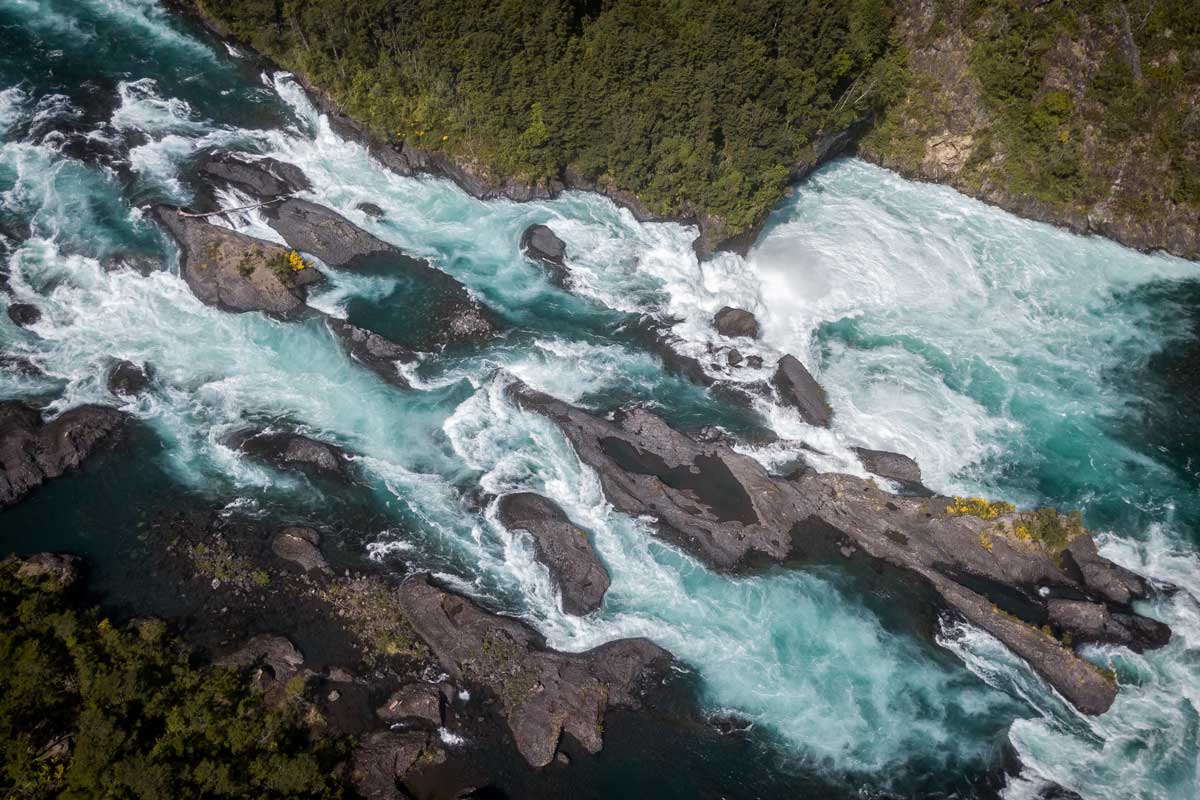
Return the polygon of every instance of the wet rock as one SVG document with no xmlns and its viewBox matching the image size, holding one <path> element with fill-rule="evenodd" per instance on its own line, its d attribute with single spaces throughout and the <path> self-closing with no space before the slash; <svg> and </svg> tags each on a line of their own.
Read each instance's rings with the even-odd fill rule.
<svg viewBox="0 0 1200 800">
<path fill-rule="evenodd" d="M 785 478 L 769 475 L 759 463 L 733 451 L 721 441 L 701 442 L 680 433 L 643 408 L 619 412 L 611 420 L 599 418 L 516 383 L 509 391 L 519 405 L 553 420 L 570 440 L 582 462 L 596 470 L 608 500 L 622 512 L 656 519 L 657 532 L 719 569 L 747 568 L 769 561 L 797 564 L 847 559 L 868 564 L 874 574 L 888 575 L 904 592 L 933 590 L 940 603 L 998 638 L 1078 708 L 1088 714 L 1103 713 L 1116 697 L 1116 683 L 1043 628 L 1047 620 L 1073 636 L 1140 647 L 1156 647 L 1170 638 L 1167 627 L 1137 615 L 1127 602 L 1148 593 L 1143 580 L 1099 556 L 1087 532 L 1077 532 L 1065 550 L 1019 534 L 1016 526 L 1029 522 L 1017 512 L 998 512 L 987 519 L 951 513 L 952 500 L 892 494 L 854 476 L 806 471 Z M 1070 597 L 1093 605 L 1056 607 L 1053 619 L 1048 600 L 1057 597 Z M 1094 620 L 1097 604 L 1109 614 Z"/>
<path fill-rule="evenodd" d="M 332 210 L 306 200 L 291 198 L 262 208 L 268 223 L 293 249 L 314 255 L 327 265 L 334 267 L 347 267 L 355 260 L 383 254 L 399 253 L 395 248 L 379 239 Z"/>
<path fill-rule="evenodd" d="M 553 761 L 562 732 L 570 733 L 588 752 L 597 753 L 602 745 L 602 730 L 605 711 L 610 705 L 637 709 L 643 681 L 659 675 L 670 663 L 670 654 L 645 639 L 617 640 L 583 653 L 562 653 L 547 649 L 543 638 L 523 623 L 486 612 L 471 601 L 435 586 L 426 575 L 408 577 L 399 588 L 406 617 L 454 681 L 493 695 L 522 755 L 532 766 L 541 767 Z"/>
<path fill-rule="evenodd" d="M 782 402 L 797 409 L 804 420 L 809 424 L 820 427 L 828 427 L 830 423 L 831 410 L 826 400 L 824 390 L 799 360 L 790 355 L 785 355 L 779 361 L 771 381 Z"/>
<path fill-rule="evenodd" d="M 68 554 L 48 553 L 39 553 L 20 559 L 21 563 L 16 572 L 18 578 L 37 581 L 50 580 L 60 589 L 65 589 L 73 585 L 79 580 L 81 573 L 81 560 L 76 556 Z"/>
<path fill-rule="evenodd" d="M 353 754 L 351 772 L 351 781 L 356 792 L 365 800 L 400 800 L 409 796 L 400 788 L 399 783 L 406 775 L 423 767 L 443 762 L 446 755 L 437 741 L 431 733 L 416 731 L 402 732 L 382 731 L 372 733 L 366 736 Z"/>
<path fill-rule="evenodd" d="M 438 687 L 431 684 L 419 683 L 405 686 L 393 693 L 384 704 L 377 709 L 376 713 L 382 721 L 392 724 L 403 722 L 428 725 L 435 728 L 443 724 L 442 708 L 444 700 Z"/>
<path fill-rule="evenodd" d="M 509 529 L 526 531 L 532 536 L 538 560 L 547 566 L 553 579 L 561 591 L 564 612 L 582 616 L 599 609 L 610 582 L 608 573 L 593 547 L 587 532 L 575 526 L 559 506 L 548 499 L 532 493 L 517 493 L 503 496 L 499 503 L 499 518 Z"/>
<path fill-rule="evenodd" d="M 930 496 L 932 492 L 923 485 L 920 467 L 913 459 L 905 455 L 893 452 L 857 447 L 853 447 L 854 451 L 865 469 L 881 477 L 897 482 L 908 493 Z"/>
<path fill-rule="evenodd" d="M 756 339 L 760 336 L 760 328 L 757 319 L 751 312 L 741 309 L 726 306 L 720 309 L 715 315 L 713 321 L 714 327 L 722 336 L 731 337 L 745 337 Z"/>
<path fill-rule="evenodd" d="M 305 309 L 306 287 L 321 281 L 322 275 L 311 265 L 299 271 L 293 270 L 287 260 L 289 249 L 212 224 L 201 218 L 180 216 L 179 209 L 167 206 L 154 206 L 151 212 L 173 236 L 181 250 L 181 274 L 193 292 L 202 302 L 235 312 L 260 311 L 281 318 L 293 317 Z"/>
<path fill-rule="evenodd" d="M 230 436 L 229 445 L 284 470 L 297 470 L 323 477 L 346 481 L 350 481 L 349 456 L 340 448 L 296 433 L 246 430 Z"/>
<path fill-rule="evenodd" d="M 271 548 L 275 555 L 298 566 L 303 571 L 329 572 L 329 566 L 319 550 L 320 535 L 315 529 L 305 527 L 294 526 L 281 529 L 272 539 Z"/>
<path fill-rule="evenodd" d="M 43 370 L 27 357 L 8 353 L 0 353 L 0 372 L 7 372 L 30 376 L 36 376 L 44 374 Z"/>
<path fill-rule="evenodd" d="M 729 366 L 736 367 L 740 365 L 743 361 L 743 356 L 737 349 L 731 348 L 726 355 L 726 361 Z"/>
<path fill-rule="evenodd" d="M 548 226 L 538 224 L 531 226 L 524 231 L 520 243 L 520 249 L 525 256 L 540 263 L 547 269 L 552 283 L 561 288 L 565 288 L 569 278 L 569 272 L 565 265 L 565 245 Z"/>
<path fill-rule="evenodd" d="M 201 157 L 196 166 L 197 173 L 206 179 L 224 182 L 260 200 L 265 200 L 311 189 L 311 183 L 301 169 L 295 165 L 270 158 L 255 158 L 247 154 L 224 152 L 213 152 Z"/>
<path fill-rule="evenodd" d="M 125 397 L 135 397 L 145 392 L 151 382 L 152 372 L 148 367 L 143 367 L 126 360 L 120 360 L 110 370 L 108 375 L 107 384 L 109 391 L 118 396 Z"/>
<path fill-rule="evenodd" d="M 17 325 L 21 327 L 28 327 L 33 325 L 40 321 L 42 317 L 40 310 L 35 306 L 31 304 L 18 302 L 9 304 L 7 311 L 9 318 Z"/>
<path fill-rule="evenodd" d="M 116 409 L 90 405 L 70 409 L 49 422 L 43 422 L 38 411 L 16 401 L 0 402 L 0 508 L 14 504 L 46 481 L 60 476 L 70 469 L 76 467 L 102 444 L 115 441 L 127 417 Z"/>
<path fill-rule="evenodd" d="M 762 357 L 757 355 L 752 355 L 746 358 L 746 362 L 748 367 L 756 369 L 761 369 L 764 363 Z"/>
<path fill-rule="evenodd" d="M 386 381 L 400 388 L 409 388 L 409 384 L 397 369 L 397 362 L 410 363 L 418 359 L 414 352 L 372 331 L 358 327 L 344 320 L 331 317 L 327 319 L 327 324 L 330 329 L 340 340 L 351 357 L 378 374 Z"/>
<path fill-rule="evenodd" d="M 377 205 L 369 202 L 361 202 L 356 205 L 356 208 L 364 213 L 368 216 L 375 219 L 382 218 L 385 214 L 384 210 Z"/>
</svg>

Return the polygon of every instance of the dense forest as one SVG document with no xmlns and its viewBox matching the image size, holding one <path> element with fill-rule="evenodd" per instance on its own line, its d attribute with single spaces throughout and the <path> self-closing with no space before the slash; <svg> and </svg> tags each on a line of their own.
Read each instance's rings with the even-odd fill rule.
<svg viewBox="0 0 1200 800">
<path fill-rule="evenodd" d="M 496 184 L 509 179 L 531 183 L 575 175 L 575 185 L 597 184 L 631 192 L 655 213 L 700 220 L 707 245 L 755 227 L 779 199 L 797 168 L 811 162 L 817 142 L 862 122 L 865 155 L 908 174 L 943 181 L 1022 213 L 1086 230 L 1091 217 L 1103 232 L 1139 247 L 1163 247 L 1190 256 L 1200 255 L 1200 144 L 1200 17 L 1192 0 L 933 0 L 503 0 L 362 0 L 193 0 L 203 16 L 327 92 L 340 107 L 382 139 L 441 152 Z"/>
<path fill-rule="evenodd" d="M 616 2 L 568 0 L 364 0 L 201 0 L 200 7 L 239 38 L 327 91 L 345 111 L 388 140 L 446 151 L 456 159 L 479 166 L 497 180 L 512 177 L 527 181 L 559 177 L 563 170 L 634 193 L 651 209 L 664 215 L 713 217 L 721 229 L 734 234 L 759 221 L 783 194 L 791 164 L 804 161 L 817 138 L 868 116 L 901 91 L 898 55 L 890 39 L 893 23 L 892 0 L 623 0 Z"/>
</svg>

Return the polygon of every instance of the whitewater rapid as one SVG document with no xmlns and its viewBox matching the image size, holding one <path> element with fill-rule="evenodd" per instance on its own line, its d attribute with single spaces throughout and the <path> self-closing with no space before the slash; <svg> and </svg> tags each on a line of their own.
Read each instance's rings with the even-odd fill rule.
<svg viewBox="0 0 1200 800">
<path fill-rule="evenodd" d="M 181 29 L 155 3 L 90 0 L 77 4 L 0 0 L 0 14 L 34 32 L 27 63 L 2 62 L 0 189 L 11 298 L 36 304 L 45 316 L 27 333 L 0 316 L 0 344 L 38 364 L 46 376 L 0 373 L 0 397 L 53 397 L 55 410 L 87 402 L 114 403 L 103 382 L 112 357 L 153 364 L 160 390 L 123 405 L 161 438 L 169 471 L 181 484 L 252 502 L 263 495 L 311 504 L 310 486 L 250 462 L 221 442 L 248 419 L 283 419 L 354 452 L 371 491 L 393 520 L 373 533 L 367 553 L 387 565 L 419 567 L 532 623 L 558 648 L 578 651 L 621 636 L 648 636 L 673 652 L 697 676 L 708 712 L 747 717 L 801 768 L 826 771 L 870 788 L 910 788 L 921 770 L 962 770 L 992 759 L 997 738 L 1009 740 L 1028 769 L 1005 792 L 1020 799 L 1050 780 L 1090 798 L 1193 796 L 1200 770 L 1200 588 L 1192 516 L 1172 516 L 1170 501 L 1196 487 L 1173 483 L 1165 468 L 1111 432 L 1131 397 L 1110 375 L 1170 341 L 1172 318 L 1136 294 L 1148 286 L 1198 280 L 1195 265 L 1032 224 L 938 187 L 914 184 L 857 160 L 823 168 L 780 206 L 747 259 L 724 253 L 700 263 L 690 249 L 695 230 L 672 223 L 643 223 L 603 198 L 577 192 L 546 203 L 478 202 L 447 181 L 398 177 L 336 134 L 287 74 L 247 74 L 243 61 Z M 934 489 L 1090 508 L 1110 496 L 1139 510 L 1129 518 L 1103 514 L 1105 555 L 1179 589 L 1146 609 L 1176 631 L 1168 648 L 1143 655 L 1097 648 L 1089 656 L 1116 668 L 1122 691 L 1111 712 L 1093 720 L 1078 715 L 990 636 L 960 623 L 942 626 L 937 649 L 894 628 L 835 571 L 721 576 L 654 537 L 650 523 L 615 512 L 555 426 L 512 405 L 502 391 L 512 376 L 568 401 L 604 408 L 614 397 L 646 403 L 674 421 L 722 420 L 719 401 L 663 371 L 656 358 L 611 334 L 623 311 L 672 318 L 683 349 L 709 364 L 721 343 L 709 321 L 724 304 L 751 309 L 763 323 L 763 340 L 738 349 L 764 358 L 764 370 L 713 368 L 726 381 L 760 381 L 784 352 L 804 359 L 827 389 L 836 414 L 831 430 L 816 429 L 764 399 L 755 406 L 786 444 L 743 449 L 773 467 L 803 452 L 816 467 L 863 473 L 850 448 L 860 444 L 914 455 Z M 240 148 L 299 165 L 313 184 L 307 196 L 453 275 L 510 322 L 515 330 L 482 352 L 428 356 L 406 370 L 415 391 L 401 394 L 347 358 L 319 320 L 287 323 L 215 310 L 197 301 L 175 271 L 173 250 L 138 209 L 148 199 L 187 202 L 186 163 L 200 148 Z M 527 489 L 550 496 L 591 533 L 613 580 L 602 611 L 586 618 L 568 616 L 528 540 L 498 525 L 493 506 L 468 502 L 476 486 L 491 495 Z M 144 43 L 114 57 L 112 107 L 96 111 L 20 72 L 77 58 L 113 40 Z M 334 316 L 361 315 L 385 323 L 406 313 L 397 279 L 325 269 L 328 279 L 310 304 Z M 573 293 L 559 291 L 516 248 L 523 229 L 546 223 L 566 242 Z M 48 131 L 73 119 L 113 144 L 116 166 L 90 166 L 66 156 Z M 1105 474 L 1113 462 L 1131 462 L 1170 496 L 1140 494 L 1127 473 Z M 257 237 L 279 240 L 258 213 L 247 211 L 222 222 Z M 140 261 L 164 267 L 145 274 L 121 265 Z M 383 208 L 378 220 L 356 208 L 363 201 Z M 232 191 L 217 197 L 226 208 L 245 203 Z"/>
</svg>

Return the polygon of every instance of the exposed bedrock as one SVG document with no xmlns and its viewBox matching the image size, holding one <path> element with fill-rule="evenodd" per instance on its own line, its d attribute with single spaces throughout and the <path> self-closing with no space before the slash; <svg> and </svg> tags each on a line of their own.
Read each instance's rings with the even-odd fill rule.
<svg viewBox="0 0 1200 800">
<path fill-rule="evenodd" d="M 865 469 L 881 477 L 897 482 L 907 493 L 920 494 L 933 494 L 923 485 L 921 470 L 917 462 L 908 456 L 895 452 L 856 447 L 852 448 Z"/>
<path fill-rule="evenodd" d="M 563 611 L 575 615 L 584 615 L 599 609 L 610 582 L 608 573 L 592 545 L 589 533 L 574 525 L 563 510 L 555 502 L 534 493 L 524 492 L 506 495 L 500 499 L 498 509 L 501 522 L 511 530 L 524 530 L 531 535 L 538 560 L 546 565 L 562 593 Z"/>
<path fill-rule="evenodd" d="M 565 244 L 547 225 L 536 224 L 531 226 L 524 231 L 520 241 L 520 249 L 526 257 L 541 264 L 546 270 L 553 284 L 564 289 L 568 282 L 569 272 L 565 265 Z"/>
<path fill-rule="evenodd" d="M 167 206 L 154 206 L 151 212 L 174 238 L 181 251 L 180 267 L 182 276 L 192 291 L 202 302 L 233 312 L 261 311 L 280 318 L 294 317 L 306 307 L 306 287 L 322 280 L 321 274 L 310 265 L 297 271 L 288 260 L 288 250 L 278 245 L 211 224 L 204 218 L 182 216 L 178 208 Z"/>
<path fill-rule="evenodd" d="M 337 336 L 347 353 L 354 359 L 378 374 L 386 381 L 400 388 L 410 388 L 407 380 L 402 376 L 397 367 L 397 363 L 412 363 L 417 357 L 414 352 L 372 331 L 354 325 L 344 320 L 331 317 L 327 319 L 327 324 L 331 331 Z"/>
<path fill-rule="evenodd" d="M 117 438 L 127 417 L 116 409 L 92 405 L 78 406 L 45 423 L 38 411 L 17 401 L 0 402 L 0 508 L 14 504 L 40 485 L 79 465 L 100 446 Z"/>
<path fill-rule="evenodd" d="M 893 567 L 897 577 L 914 576 L 937 593 L 944 604 L 1002 641 L 1079 709 L 1090 714 L 1106 711 L 1117 693 L 1114 679 L 1077 656 L 1070 645 L 1084 641 L 1112 642 L 1139 648 L 1160 646 L 1171 634 L 1165 625 L 1137 615 L 1128 604 L 1150 594 L 1146 581 L 1098 555 L 1092 537 L 1080 527 L 1058 540 L 1036 538 L 1033 515 L 997 510 L 983 518 L 955 511 L 952 498 L 894 495 L 854 476 L 803 471 L 787 478 L 773 476 L 758 462 L 734 451 L 722 441 L 699 442 L 667 425 L 661 418 L 643 409 L 629 409 L 604 420 L 515 382 L 509 392 L 520 406 L 548 417 L 562 429 L 583 462 L 596 470 L 608 500 L 624 513 L 656 519 L 657 532 L 720 570 L 746 569 L 768 561 L 799 563 L 845 558 Z M 1059 600 L 1077 601 L 1086 605 L 1063 605 Z"/>
<path fill-rule="evenodd" d="M 195 166 L 196 172 L 204 178 L 222 182 L 232 186 L 261 200 L 302 192 L 311 188 L 311 183 L 301 169 L 294 165 L 271 158 L 253 157 L 245 154 L 222 151 L 214 151 L 201 156 Z"/>
<path fill-rule="evenodd" d="M 552 762 L 562 733 L 571 735 L 591 754 L 601 750 L 604 715 L 609 706 L 638 709 L 643 681 L 659 676 L 670 664 L 670 654 L 645 639 L 618 640 L 582 653 L 562 653 L 547 649 L 541 636 L 523 623 L 486 612 L 470 600 L 441 589 L 421 574 L 404 580 L 399 593 L 406 618 L 454 681 L 487 690 L 496 698 L 520 753 L 535 768 Z"/>
<path fill-rule="evenodd" d="M 339 447 L 298 434 L 289 432 L 242 430 L 231 435 L 228 442 L 230 446 L 280 469 L 305 472 L 310 475 L 334 479 L 345 482 L 352 479 L 348 454 Z"/>
<path fill-rule="evenodd" d="M 792 355 L 784 355 L 779 361 L 771 382 L 775 388 L 782 403 L 796 408 L 805 422 L 815 426 L 829 427 L 832 411 L 826 400 L 825 391 L 801 362 Z"/>
</svg>

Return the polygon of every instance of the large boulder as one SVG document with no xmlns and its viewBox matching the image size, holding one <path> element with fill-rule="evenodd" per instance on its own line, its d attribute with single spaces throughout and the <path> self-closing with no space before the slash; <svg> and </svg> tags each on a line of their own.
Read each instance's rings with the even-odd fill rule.
<svg viewBox="0 0 1200 800">
<path fill-rule="evenodd" d="M 818 427 L 829 427 L 832 412 L 826 400 L 825 391 L 800 361 L 789 354 L 782 357 L 771 380 L 782 402 L 797 409 L 805 422 Z"/>
<path fill-rule="evenodd" d="M 566 286 L 570 274 L 565 265 L 565 245 L 551 229 L 544 225 L 539 224 L 528 227 L 520 239 L 520 250 L 529 258 L 540 263 L 546 268 L 552 283 L 562 288 Z"/>
<path fill-rule="evenodd" d="M 115 363 L 109 372 L 107 380 L 108 389 L 115 395 L 122 397 L 135 397 L 146 391 L 150 384 L 152 372 L 148 367 L 143 367 L 126 360 L 122 360 Z"/>
<path fill-rule="evenodd" d="M 715 314 L 713 322 L 715 328 L 722 336 L 731 337 L 739 337 L 758 338 L 760 334 L 759 323 L 753 314 L 746 310 L 726 306 L 722 308 Z"/>
<path fill-rule="evenodd" d="M 535 768 L 552 762 L 562 733 L 570 733 L 589 753 L 601 750 L 604 715 L 609 706 L 638 709 L 642 687 L 670 665 L 670 654 L 645 639 L 617 640 L 582 653 L 563 653 L 547 649 L 543 637 L 520 621 L 488 613 L 469 600 L 438 587 L 424 574 L 406 578 L 399 590 L 406 618 L 455 682 L 493 695 L 523 757 Z"/>
<path fill-rule="evenodd" d="M 889 451 L 876 450 L 854 446 L 853 450 L 866 470 L 884 478 L 897 482 L 908 492 L 922 494 L 932 494 L 923 484 L 921 469 L 915 460 L 905 455 Z"/>
<path fill-rule="evenodd" d="M 401 781 L 411 772 L 415 772 L 422 767 L 439 763 L 445 760 L 444 752 L 434 735 L 423 731 L 377 731 L 367 735 L 358 746 L 353 754 L 351 768 L 351 781 L 358 796 L 368 800 L 400 800 L 412 796 L 400 788 Z"/>
<path fill-rule="evenodd" d="M 304 472 L 311 475 L 343 481 L 351 480 L 348 454 L 339 447 L 291 432 L 244 430 L 233 434 L 228 441 L 230 445 L 253 457 L 271 464 L 280 469 Z"/>
<path fill-rule="evenodd" d="M 18 302 L 9 304 L 7 311 L 9 318 L 17 325 L 21 327 L 28 327 L 35 324 L 41 320 L 42 315 L 40 310 L 34 305 L 27 303 Z"/>
<path fill-rule="evenodd" d="M 211 224 L 203 218 L 184 216 L 180 209 L 168 206 L 155 206 L 152 210 L 154 215 L 173 236 L 181 251 L 180 268 L 182 276 L 195 295 L 203 302 L 234 312 L 261 311 L 280 318 L 293 317 L 306 308 L 306 287 L 322 281 L 320 273 L 310 264 L 297 272 L 288 262 L 289 250 L 278 245 Z"/>
<path fill-rule="evenodd" d="M 318 532 L 310 527 L 292 526 L 280 530 L 273 538 L 271 544 L 272 552 L 280 558 L 290 562 L 305 572 L 315 571 L 320 572 L 330 572 L 329 567 L 319 548 L 320 537 Z"/>
<path fill-rule="evenodd" d="M 311 189 L 311 183 L 301 169 L 295 165 L 267 157 L 252 157 L 246 154 L 217 151 L 202 156 L 196 165 L 197 174 L 207 179 L 224 182 L 247 193 L 260 200 L 266 200 Z"/>
<path fill-rule="evenodd" d="M 218 666 L 237 671 L 249 673 L 252 684 L 265 693 L 270 702 L 277 702 L 285 695 L 288 683 L 301 674 L 305 660 L 300 650 L 286 637 L 276 634 L 259 634 L 244 643 L 237 649 L 216 659 L 214 663 Z"/>
<path fill-rule="evenodd" d="M 576 615 L 583 615 L 599 609 L 610 582 L 609 575 L 594 549 L 588 533 L 574 525 L 560 507 L 549 499 L 533 493 L 524 492 L 503 496 L 499 502 L 499 518 L 506 527 L 515 530 L 524 530 L 532 536 L 537 557 L 549 570 L 552 577 L 561 590 L 564 612 Z"/>
<path fill-rule="evenodd" d="M 116 409 L 87 405 L 68 410 L 49 422 L 43 422 L 39 411 L 15 401 L 0 402 L 0 508 L 14 504 L 46 481 L 58 477 L 77 466 L 100 446 L 115 439 L 122 429 L 126 416 Z"/>
<path fill-rule="evenodd" d="M 380 719 L 389 724 L 406 724 L 436 728 L 442 725 L 445 699 L 438 685 L 426 683 L 416 683 L 404 686 L 394 692 L 376 712 Z"/>
<path fill-rule="evenodd" d="M 1075 521 L 1051 511 L 1017 513 L 1011 506 L 949 498 L 896 495 L 852 475 L 804 471 L 786 478 L 772 476 L 755 460 L 734 451 L 722 440 L 698 442 L 642 408 L 618 412 L 612 420 L 595 416 L 517 383 L 509 391 L 519 406 L 542 414 L 560 426 L 582 461 L 597 472 L 607 499 L 622 513 L 654 519 L 659 533 L 718 569 L 748 569 L 769 561 L 799 564 L 848 559 L 894 581 L 898 591 L 934 592 L 941 604 L 997 637 L 1082 712 L 1097 715 L 1110 706 L 1118 690 L 1112 677 L 1080 658 L 1067 642 L 1100 641 L 1144 648 L 1159 646 L 1170 638 L 1167 626 L 1138 615 L 1130 603 L 1148 597 L 1151 589 L 1141 578 L 1100 556 L 1090 535 Z"/>
<path fill-rule="evenodd" d="M 353 261 L 381 254 L 399 253 L 394 248 L 330 209 L 306 200 L 291 198 L 262 208 L 269 225 L 294 249 L 314 255 L 327 265 L 334 267 L 352 266 Z"/>
<path fill-rule="evenodd" d="M 397 363 L 410 363 L 418 359 L 414 352 L 372 331 L 354 325 L 344 320 L 330 317 L 327 321 L 328 327 L 338 338 L 351 357 L 378 374 L 386 381 L 401 388 L 409 388 L 409 384 L 398 370 Z"/>
</svg>

